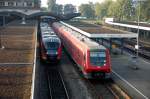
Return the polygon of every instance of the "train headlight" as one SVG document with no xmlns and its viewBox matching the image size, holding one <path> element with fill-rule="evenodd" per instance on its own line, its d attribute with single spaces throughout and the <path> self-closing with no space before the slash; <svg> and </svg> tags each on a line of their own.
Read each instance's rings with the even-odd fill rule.
<svg viewBox="0 0 150 99">
<path fill-rule="evenodd" d="M 46 52 L 47 55 L 50 53 Z"/>
<path fill-rule="evenodd" d="M 57 50 L 55 54 L 58 54 Z"/>
</svg>

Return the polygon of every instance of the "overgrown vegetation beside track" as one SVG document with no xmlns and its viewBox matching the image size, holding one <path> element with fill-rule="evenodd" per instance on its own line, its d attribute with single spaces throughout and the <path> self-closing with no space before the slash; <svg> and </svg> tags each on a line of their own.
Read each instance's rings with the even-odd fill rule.
<svg viewBox="0 0 150 99">
<path fill-rule="evenodd" d="M 13 26 L 9 25 L 10 26 L 7 26 L 0 31 L 1 33 L 1 44 L 5 47 L 2 49 L 0 49 L 0 90 L 1 88 L 0 95 L 0 99 L 30 99 L 31 93 L 32 78 L 33 66 L 34 54 L 35 36 L 35 25 L 26 27 L 27 26 L 21 26 L 17 23 L 16 22 Z M 15 26 L 15 24 L 17 25 L 19 26 Z M 33 22 L 32 22 L 33 24 L 35 23 Z"/>
</svg>

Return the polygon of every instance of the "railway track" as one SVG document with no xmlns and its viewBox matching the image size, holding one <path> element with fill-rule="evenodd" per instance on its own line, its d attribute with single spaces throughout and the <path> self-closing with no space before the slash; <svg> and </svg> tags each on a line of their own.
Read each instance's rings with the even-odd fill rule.
<svg viewBox="0 0 150 99">
<path fill-rule="evenodd" d="M 128 52 L 133 55 L 136 55 L 136 50 L 135 50 L 133 42 L 125 41 L 124 46 L 123 45 L 124 50 Z M 141 47 L 143 48 L 140 48 L 138 52 L 140 54 L 138 55 L 142 57 L 142 58 L 150 60 L 150 49 L 148 46 L 148 49 L 147 47 L 145 51 L 145 47 Z M 120 41 L 118 40 L 114 40 L 116 41 L 112 41 L 112 43 L 120 47 L 121 45 Z M 110 42 L 106 39 L 104 40 L 108 43 Z"/>
<path fill-rule="evenodd" d="M 116 95 L 114 91 L 105 83 L 104 82 L 106 81 L 98 80 L 91 80 L 93 81 L 89 81 L 89 82 L 93 88 L 94 88 L 96 93 L 98 97 L 96 98 L 101 99 L 119 99 L 118 95 Z"/>
<path fill-rule="evenodd" d="M 121 89 L 114 83 L 112 79 L 98 79 L 100 80 L 96 79 L 90 80 L 84 79 L 85 83 L 86 82 L 89 87 L 90 85 L 90 87 L 93 92 L 93 95 L 94 93 L 96 97 L 93 98 L 97 99 L 130 99 L 130 97 Z"/>
<path fill-rule="evenodd" d="M 69 99 L 69 95 L 63 79 L 61 73 L 55 68 L 47 68 L 46 72 L 47 72 L 48 85 L 49 89 L 49 98 L 52 99 Z"/>
<path fill-rule="evenodd" d="M 138 52 L 140 56 L 146 59 L 150 60 L 150 47 L 147 47 L 143 46 L 142 48 L 141 46 Z M 135 51 L 134 45 L 137 45 L 133 43 L 135 42 L 130 42 L 129 44 L 129 41 L 125 41 L 125 44 L 124 49 L 129 52 L 135 55 L 136 53 L 136 49 Z M 117 44 L 116 41 L 115 43 Z M 141 45 L 142 45 L 142 44 L 141 43 Z"/>
<path fill-rule="evenodd" d="M 73 61 L 69 55 L 68 53 L 67 55 L 70 59 L 71 62 L 72 60 L 72 64 L 76 72 L 79 74 L 81 81 L 83 81 L 83 82 L 90 91 L 91 94 L 93 99 L 130 99 L 130 98 L 121 88 L 116 85 L 114 81 L 110 78 L 111 79 L 100 79 L 102 78 L 96 79 L 88 79 L 84 78 L 83 73 L 82 75 L 82 70 L 81 72 L 78 66 L 77 68 L 77 64 Z"/>
<path fill-rule="evenodd" d="M 76 72 L 80 75 L 81 78 L 80 78 L 84 83 L 87 87 L 87 88 L 91 90 L 91 93 L 93 97 L 93 99 L 131 99 L 127 94 L 127 93 L 123 91 L 120 87 L 117 86 L 113 80 L 114 79 L 109 78 L 111 79 L 100 79 L 102 78 L 96 79 L 88 79 L 84 78 L 83 74 L 82 73 L 76 65 L 76 63 L 72 62 L 73 66 L 74 67 Z M 73 61 L 72 58 L 71 60 Z"/>
</svg>

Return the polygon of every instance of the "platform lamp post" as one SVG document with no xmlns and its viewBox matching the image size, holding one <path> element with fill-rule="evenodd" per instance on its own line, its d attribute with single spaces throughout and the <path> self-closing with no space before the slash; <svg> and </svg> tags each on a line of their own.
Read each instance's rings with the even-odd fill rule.
<svg viewBox="0 0 150 99">
<path fill-rule="evenodd" d="M 139 38 L 140 28 L 139 30 L 140 22 L 140 14 L 141 10 L 140 12 L 141 8 L 141 2 L 143 1 L 147 1 L 145 0 L 135 0 L 138 4 L 139 2 L 137 15 L 138 19 L 138 24 L 137 37 L 137 42 L 135 46 L 136 52 L 136 56 L 132 57 L 132 68 L 136 70 L 140 68 L 137 67 L 138 65 L 139 51 Z"/>
<path fill-rule="evenodd" d="M 0 32 L 0 49 L 3 50 L 5 48 L 2 44 L 2 32 Z M 5 17 L 7 16 L 3 15 L 2 18 L 3 16 L 3 21 L 2 25 L 3 25 L 0 29 L 4 28 L 5 26 Z"/>
<path fill-rule="evenodd" d="M 24 14 L 22 17 L 22 20 L 21 24 L 26 24 L 26 19 Z M 26 12 L 27 11 L 25 7 L 26 5 L 25 4 L 25 0 L 22 0 L 22 4 L 25 10 L 23 11 Z"/>
<path fill-rule="evenodd" d="M 137 44 L 135 46 L 136 51 L 137 49 L 136 53 L 136 56 L 138 59 L 139 55 L 139 38 L 140 28 L 139 30 L 140 22 L 140 18 L 141 6 L 141 2 L 148 1 L 146 0 L 135 0 L 139 3 L 138 10 L 138 15 L 137 13 L 138 17 L 138 25 L 137 36 L 138 34 L 137 40 Z"/>
</svg>

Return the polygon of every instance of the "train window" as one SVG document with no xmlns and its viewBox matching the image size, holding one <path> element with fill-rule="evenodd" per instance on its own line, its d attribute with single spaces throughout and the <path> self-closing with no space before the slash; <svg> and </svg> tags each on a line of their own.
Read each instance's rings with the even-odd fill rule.
<svg viewBox="0 0 150 99">
<path fill-rule="evenodd" d="M 46 49 L 49 50 L 57 50 L 59 47 L 59 43 L 57 42 L 47 42 L 46 45 Z"/>
<path fill-rule="evenodd" d="M 91 65 L 98 66 L 104 66 L 102 65 L 106 64 L 106 55 L 105 51 L 102 51 L 98 52 L 90 52 L 90 61 Z"/>
</svg>

